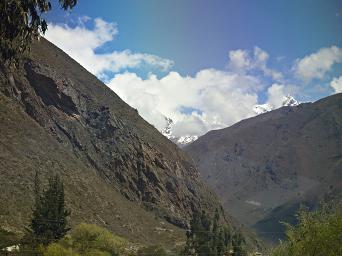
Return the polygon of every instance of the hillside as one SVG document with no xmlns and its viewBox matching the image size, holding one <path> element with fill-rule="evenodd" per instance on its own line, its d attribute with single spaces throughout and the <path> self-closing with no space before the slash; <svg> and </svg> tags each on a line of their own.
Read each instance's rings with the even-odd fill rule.
<svg viewBox="0 0 342 256">
<path fill-rule="evenodd" d="M 256 229 L 263 236 L 272 241 L 276 241 L 283 236 L 283 227 L 278 221 L 295 221 L 294 214 L 302 202 L 311 207 L 316 207 L 319 201 L 325 198 L 340 197 L 342 190 L 342 94 L 337 94 L 313 103 L 300 104 L 299 106 L 285 107 L 242 121 L 228 128 L 209 132 L 184 149 L 193 157 L 199 168 L 202 176 L 217 193 L 227 210 L 240 221 Z"/>
<path fill-rule="evenodd" d="M 148 243 L 173 243 L 184 238 L 181 228 L 185 228 L 194 210 L 205 209 L 209 211 L 221 207 L 215 195 L 201 182 L 199 174 L 192 162 L 181 150 L 140 117 L 137 111 L 129 106 L 94 76 L 56 47 L 44 39 L 32 46 L 32 53 L 21 68 L 14 73 L 15 86 L 10 84 L 3 69 L 0 70 L 0 200 L 0 227 L 21 232 L 28 223 L 33 202 L 33 185 L 34 175 L 37 170 L 45 182 L 52 173 L 60 173 L 65 184 L 68 206 L 72 212 L 71 221 L 73 225 L 81 222 L 96 223 L 134 241 Z"/>
</svg>

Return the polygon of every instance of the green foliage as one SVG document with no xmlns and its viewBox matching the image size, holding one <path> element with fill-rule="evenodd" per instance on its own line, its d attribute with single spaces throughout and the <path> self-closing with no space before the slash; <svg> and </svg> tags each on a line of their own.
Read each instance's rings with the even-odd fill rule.
<svg viewBox="0 0 342 256">
<path fill-rule="evenodd" d="M 50 244 L 46 249 L 43 254 L 45 256 L 78 256 L 80 255 L 72 251 L 72 249 L 68 249 L 58 244 L 54 243 L 52 244 Z"/>
<path fill-rule="evenodd" d="M 29 47 L 33 40 L 39 37 L 40 33 L 44 34 L 47 29 L 47 21 L 41 15 L 51 10 L 51 0 L 2 0 L 0 3 L 0 51 L 1 57 L 5 62 L 6 64 L 11 65 L 17 63 L 21 58 L 23 53 L 29 49 Z M 76 4 L 78 0 L 59 0 L 60 6 L 65 10 L 73 8 Z"/>
<path fill-rule="evenodd" d="M 66 208 L 64 196 L 64 188 L 63 183 L 58 175 L 55 176 L 50 178 L 47 190 L 40 193 L 39 188 L 39 181 L 37 177 L 35 181 L 35 193 L 36 200 L 30 227 L 26 236 L 26 242 L 35 244 L 36 245 L 41 244 L 46 245 L 53 242 L 63 238 L 69 229 L 67 226 L 67 217 L 71 214 Z M 28 238 L 32 241 L 27 241 Z"/>
<path fill-rule="evenodd" d="M 165 249 L 159 246 L 147 246 L 149 247 L 140 248 L 137 253 L 137 256 L 166 256 L 168 255 Z"/>
<path fill-rule="evenodd" d="M 245 243 L 244 239 L 241 235 L 240 233 L 236 233 L 238 234 L 234 234 L 234 236 L 232 238 L 232 244 L 233 256 L 242 256 L 247 255 L 247 253 L 244 247 Z"/>
<path fill-rule="evenodd" d="M 186 245 L 181 255 L 188 256 L 192 255 L 201 256 L 213 255 L 216 256 L 223 256 L 228 251 L 230 244 L 231 240 L 231 236 L 228 227 L 222 227 L 219 222 L 220 216 L 217 209 L 214 216 L 212 220 L 203 210 L 199 215 L 199 213 L 195 213 L 190 223 L 190 230 L 187 234 L 187 240 Z"/>
<path fill-rule="evenodd" d="M 271 256 L 307 256 L 311 255 L 318 256 L 335 256 L 342 255 L 342 205 L 341 203 L 335 209 L 326 205 L 316 211 L 310 212 L 304 209 L 301 209 L 298 215 L 299 224 L 297 226 L 293 226 L 286 224 L 287 229 L 286 233 L 287 241 L 282 243 L 272 251 Z"/>
<path fill-rule="evenodd" d="M 119 255 L 124 252 L 124 250 L 127 245 L 128 244 L 126 240 L 118 236 L 116 236 L 107 230 L 98 226 L 91 224 L 80 224 L 72 230 L 70 234 L 66 237 L 59 243 L 66 248 L 70 248 L 74 251 L 78 252 L 80 255 L 95 256 L 110 256 Z"/>
</svg>

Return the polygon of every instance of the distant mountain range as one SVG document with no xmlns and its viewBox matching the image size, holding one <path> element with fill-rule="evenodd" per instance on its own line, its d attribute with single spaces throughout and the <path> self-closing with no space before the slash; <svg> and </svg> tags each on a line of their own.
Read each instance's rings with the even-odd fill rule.
<svg viewBox="0 0 342 256">
<path fill-rule="evenodd" d="M 165 117 L 166 123 L 166 125 L 164 129 L 160 131 L 163 135 L 176 144 L 181 148 L 197 140 L 199 136 L 195 135 L 188 135 L 186 134 L 182 136 L 178 137 L 173 135 L 172 130 L 174 123 L 172 119 L 167 117 Z M 273 110 L 277 108 L 276 107 L 268 103 L 264 104 L 258 105 L 255 105 L 253 108 L 254 113 L 257 115 L 265 113 Z M 298 106 L 299 102 L 292 96 L 288 95 L 283 97 L 281 107 L 286 106 Z"/>
<path fill-rule="evenodd" d="M 301 203 L 311 208 L 316 207 L 321 200 L 339 198 L 342 194 L 342 94 L 337 94 L 312 103 L 298 104 L 292 97 L 283 103 L 288 105 L 242 121 L 228 128 L 209 132 L 184 148 L 193 158 L 200 170 L 202 176 L 218 194 L 226 209 L 241 222 L 253 227 L 260 235 L 274 242 L 283 237 L 284 227 L 278 222 L 283 221 L 295 223 L 295 214 Z"/>
</svg>

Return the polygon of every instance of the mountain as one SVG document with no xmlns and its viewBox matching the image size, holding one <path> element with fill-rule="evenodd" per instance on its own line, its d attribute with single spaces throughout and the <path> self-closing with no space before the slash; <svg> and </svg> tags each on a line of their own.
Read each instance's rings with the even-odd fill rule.
<svg viewBox="0 0 342 256">
<path fill-rule="evenodd" d="M 288 221 L 293 223 L 295 219 L 294 214 L 302 203 L 311 208 L 316 207 L 319 201 L 328 198 L 340 197 L 342 190 L 342 94 L 337 94 L 316 102 L 284 107 L 242 121 L 228 128 L 208 132 L 184 149 L 193 157 L 200 170 L 202 176 L 216 192 L 227 210 L 241 222 L 253 227 L 262 236 L 269 240 L 274 242 L 283 237 L 284 228 L 278 221 Z"/>
<path fill-rule="evenodd" d="M 266 104 L 256 105 L 253 108 L 254 113 L 258 115 L 261 114 L 262 114 L 273 110 L 277 108 L 268 103 L 264 103 Z M 299 104 L 299 103 L 293 96 L 289 95 L 283 97 L 281 107 L 288 106 L 298 106 Z"/>
<path fill-rule="evenodd" d="M 176 144 L 181 148 L 182 148 L 197 140 L 199 136 L 195 135 L 185 135 L 178 137 L 174 136 L 172 132 L 173 127 L 174 123 L 172 119 L 170 118 L 165 117 L 166 123 L 165 127 L 164 129 L 160 131 L 163 135 L 172 141 Z M 276 107 L 270 104 L 266 103 L 265 104 L 255 105 L 253 108 L 254 113 L 257 115 L 265 113 L 270 111 L 276 109 Z M 281 106 L 298 106 L 299 102 L 293 97 L 290 95 L 288 95 L 283 97 Z"/>
<path fill-rule="evenodd" d="M 151 243 L 173 243 L 184 239 L 184 231 L 194 211 L 222 209 L 214 193 L 201 181 L 200 176 L 191 159 L 173 143 L 140 117 L 137 111 L 125 103 L 111 90 L 62 51 L 47 41 L 43 39 L 38 43 L 33 44 L 30 56 L 13 74 L 14 82 L 9 84 L 4 68 L 0 66 L 0 181 L 0 227 L 8 230 L 21 231 L 28 225 L 33 203 L 33 185 L 35 173 L 38 172 L 44 184 L 52 173 L 60 174 L 65 184 L 67 205 L 72 210 L 71 223 L 90 222 L 103 226 L 122 236 L 138 242 Z"/>
<path fill-rule="evenodd" d="M 172 134 L 172 130 L 174 123 L 172 119 L 170 118 L 165 117 L 166 122 L 166 126 L 165 127 L 161 132 L 164 136 L 173 142 L 181 148 L 193 142 L 198 139 L 198 136 L 194 135 L 186 135 L 178 137 L 177 137 Z"/>
</svg>

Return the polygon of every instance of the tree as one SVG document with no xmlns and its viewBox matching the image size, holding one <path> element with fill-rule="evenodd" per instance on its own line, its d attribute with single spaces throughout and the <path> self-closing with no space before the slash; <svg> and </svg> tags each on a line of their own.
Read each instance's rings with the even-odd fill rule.
<svg viewBox="0 0 342 256">
<path fill-rule="evenodd" d="M 232 238 L 232 244 L 233 256 L 243 256 L 247 255 L 247 253 L 244 248 L 245 241 L 241 234 L 239 233 L 235 234 L 234 234 Z"/>
<path fill-rule="evenodd" d="M 336 206 L 323 205 L 319 210 L 311 212 L 303 208 L 299 211 L 298 218 L 299 223 L 296 227 L 286 223 L 286 231 L 287 241 L 283 242 L 271 251 L 271 255 L 274 256 L 335 256 L 342 255 L 342 237 L 341 233 L 342 227 L 342 201 Z"/>
<path fill-rule="evenodd" d="M 35 196 L 36 200 L 33 212 L 33 216 L 31 221 L 30 230 L 33 239 L 36 244 L 41 244 L 45 245 L 63 238 L 69 229 L 67 224 L 67 217 L 71 214 L 66 208 L 65 201 L 64 186 L 62 181 L 58 175 L 56 175 L 50 178 L 49 181 L 47 190 L 40 193 L 39 188 L 39 180 L 36 174 L 35 185 Z"/>
<path fill-rule="evenodd" d="M 10 68 L 16 65 L 22 57 L 25 52 L 29 49 L 33 40 L 39 38 L 40 34 L 44 34 L 47 29 L 47 21 L 41 16 L 51 10 L 52 5 L 50 0 L 1 0 L 0 3 L 0 55 L 6 67 Z M 59 5 L 65 10 L 73 8 L 76 4 L 78 0 L 59 0 Z"/>
<path fill-rule="evenodd" d="M 183 251 L 182 250 L 182 255 L 187 256 L 191 255 L 202 256 L 212 255 L 215 256 L 224 256 L 229 247 L 230 243 L 230 233 L 228 227 L 220 225 L 220 217 L 219 212 L 217 209 L 213 218 L 211 219 L 208 214 L 203 211 L 201 213 L 195 212 L 190 223 L 190 229 L 187 233 L 187 238 L 186 245 Z"/>
</svg>

